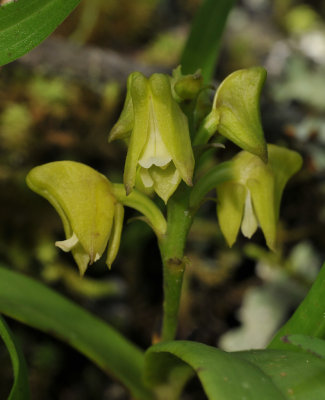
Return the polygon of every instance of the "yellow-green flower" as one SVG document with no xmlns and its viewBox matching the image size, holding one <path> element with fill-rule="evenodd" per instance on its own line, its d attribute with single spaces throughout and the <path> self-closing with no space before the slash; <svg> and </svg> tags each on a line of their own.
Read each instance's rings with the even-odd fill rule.
<svg viewBox="0 0 325 400">
<path fill-rule="evenodd" d="M 170 79 L 166 74 L 154 74 L 148 79 L 140 73 L 136 72 L 129 75 L 126 100 L 120 118 L 110 132 L 109 141 L 122 138 L 128 142 L 128 149 L 124 172 L 124 182 L 127 194 L 132 191 L 136 183 L 136 177 L 139 175 L 145 187 L 153 190 L 166 202 L 176 189 L 182 179 L 191 186 L 194 167 L 194 158 L 192 150 L 187 119 L 172 95 Z"/>
<path fill-rule="evenodd" d="M 233 160 L 233 179 L 217 186 L 217 211 L 220 228 L 229 245 L 232 246 L 235 241 L 240 227 L 244 236 L 250 238 L 255 232 L 259 225 L 264 233 L 267 244 L 270 249 L 274 250 L 276 246 L 276 242 L 277 224 L 281 199 L 284 187 L 290 177 L 300 169 L 302 164 L 301 156 L 297 152 L 273 145 L 268 145 L 269 162 L 266 165 L 260 158 L 255 155 L 245 151 L 240 152 Z"/>
<path fill-rule="evenodd" d="M 259 103 L 260 93 L 266 77 L 266 72 L 264 68 L 260 67 L 253 67 L 255 68 L 244 69 L 236 71 L 229 75 L 220 85 L 215 95 L 211 112 L 206 118 L 194 142 L 199 144 L 207 140 L 217 131 L 243 149 L 258 156 L 265 162 L 267 162 L 267 149 L 260 118 Z"/>
<path fill-rule="evenodd" d="M 55 243 L 60 248 L 64 251 L 71 251 L 82 276 L 89 265 L 101 258 L 109 240 L 107 263 L 110 267 L 116 256 L 118 251 L 123 221 L 124 210 L 122 205 L 117 202 L 112 192 L 111 184 L 106 177 L 88 166 L 77 162 L 67 161 L 60 161 L 46 164 L 36 167 L 29 172 L 26 180 L 29 187 L 34 191 L 47 199 L 54 207 L 60 216 L 65 230 L 66 239 Z"/>
</svg>

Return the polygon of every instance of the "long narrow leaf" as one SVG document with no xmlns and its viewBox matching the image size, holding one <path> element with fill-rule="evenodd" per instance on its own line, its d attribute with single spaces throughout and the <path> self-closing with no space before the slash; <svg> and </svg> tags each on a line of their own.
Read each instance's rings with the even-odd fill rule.
<svg viewBox="0 0 325 400">
<path fill-rule="evenodd" d="M 325 289 L 325 264 L 324 264 L 317 278 L 308 294 L 288 322 L 278 331 L 268 347 L 270 349 L 285 349 L 292 350 L 292 345 L 281 340 L 284 336 L 298 334 L 317 337 L 321 339 L 325 339 L 325 295 L 324 297 Z"/>
<path fill-rule="evenodd" d="M 8 400 L 26 400 L 30 399 L 30 395 L 28 377 L 27 369 L 25 361 L 24 356 L 20 348 L 8 326 L 4 319 L 0 316 L 0 336 L 4 342 L 9 352 L 12 364 L 14 376 L 14 381 Z"/>
<path fill-rule="evenodd" d="M 193 22 L 191 31 L 189 37 L 182 54 L 181 61 L 182 69 L 183 73 L 192 73 L 201 67 L 203 78 L 206 83 L 210 82 L 216 65 L 220 47 L 221 39 L 226 23 L 228 15 L 236 0 L 205 0 Z"/>
<path fill-rule="evenodd" d="M 35 47 L 54 31 L 57 26 L 72 12 L 75 7 L 79 4 L 80 0 L 20 0 L 17 2 L 9 4 L 0 8 L 0 66 L 12 61 L 26 53 Z"/>
<path fill-rule="evenodd" d="M 144 357 L 141 351 L 107 324 L 52 290 L 33 280 L 4 268 L 0 268 L 0 312 L 33 327 L 52 335 L 66 342 L 93 361 L 105 372 L 112 374 L 128 388 L 136 399 L 143 400 L 152 399 L 152 395 L 142 384 L 141 375 L 144 362 Z"/>
</svg>

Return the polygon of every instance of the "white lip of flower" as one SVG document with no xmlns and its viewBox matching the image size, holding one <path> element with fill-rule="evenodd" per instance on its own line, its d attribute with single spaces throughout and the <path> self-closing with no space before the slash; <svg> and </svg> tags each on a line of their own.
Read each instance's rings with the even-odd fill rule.
<svg viewBox="0 0 325 400">
<path fill-rule="evenodd" d="M 253 206 L 250 192 L 247 188 L 247 193 L 246 195 L 244 208 L 243 217 L 241 225 L 241 230 L 243 235 L 248 238 L 251 238 L 257 229 L 259 225 L 258 222 Z"/>
<path fill-rule="evenodd" d="M 240 228 L 243 235 L 249 239 L 253 236 L 257 229 L 260 225 L 255 211 L 252 199 L 251 193 L 247 186 L 247 182 L 250 178 L 252 173 L 251 172 L 255 167 L 254 163 L 246 164 L 245 168 L 241 168 L 240 172 L 240 176 L 239 183 L 243 185 L 246 189 L 246 194 L 243 215 Z"/>
<path fill-rule="evenodd" d="M 72 250 L 79 242 L 79 240 L 76 234 L 73 232 L 72 236 L 69 238 L 65 240 L 61 241 L 56 241 L 54 245 L 58 247 L 65 252 L 68 252 Z M 94 260 L 95 262 L 100 259 L 101 256 L 97 253 L 96 254 Z M 89 262 L 89 256 L 87 255 L 88 260 Z"/>
<path fill-rule="evenodd" d="M 156 166 L 162 169 L 166 169 L 171 161 L 172 163 L 172 158 L 166 146 L 163 141 L 160 131 L 159 131 L 154 111 L 153 105 L 151 99 L 149 109 L 148 139 L 140 158 L 137 163 L 142 167 L 140 171 L 140 175 L 143 183 L 145 187 L 151 187 L 154 185 L 154 181 L 151 176 L 149 170 L 152 167 Z M 180 175 L 175 167 L 175 171 L 171 179 L 171 183 L 176 185 L 179 180 Z"/>
<path fill-rule="evenodd" d="M 68 239 L 61 241 L 56 241 L 54 245 L 58 247 L 65 252 L 68 252 L 80 241 L 74 232 L 73 235 Z"/>
</svg>

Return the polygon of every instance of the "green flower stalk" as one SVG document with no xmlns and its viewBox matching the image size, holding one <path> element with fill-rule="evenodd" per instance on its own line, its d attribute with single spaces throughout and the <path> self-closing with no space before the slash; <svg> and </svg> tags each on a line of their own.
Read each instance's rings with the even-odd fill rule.
<svg viewBox="0 0 325 400">
<path fill-rule="evenodd" d="M 192 185 L 192 178 L 194 167 L 194 158 L 191 144 L 187 119 L 172 95 L 170 78 L 163 74 L 153 74 L 149 79 L 138 72 L 130 74 L 128 79 L 127 92 L 125 104 L 119 119 L 112 129 L 109 135 L 109 141 L 122 138 L 128 142 L 128 149 L 124 172 L 124 184 L 128 195 L 136 185 L 137 176 L 139 176 L 145 188 L 153 190 L 167 203 L 168 199 L 175 191 L 182 179 L 187 185 Z"/>
<path fill-rule="evenodd" d="M 33 168 L 29 173 L 26 179 L 28 185 L 31 189 L 45 198 L 52 204 L 60 216 L 65 230 L 66 240 L 55 242 L 56 246 L 67 252 L 71 251 L 79 269 L 82 276 L 89 265 L 100 259 L 109 241 L 107 257 L 107 264 L 109 268 L 117 255 L 123 222 L 124 208 L 116 199 L 113 193 L 111 184 L 107 178 L 93 169 L 81 163 L 69 161 L 60 161 L 46 164 Z"/>
<path fill-rule="evenodd" d="M 267 244 L 270 249 L 275 250 L 276 244 L 277 223 L 279 215 L 279 208 L 284 187 L 290 177 L 300 169 L 302 164 L 301 156 L 296 152 L 274 145 L 268 145 L 269 162 L 266 164 L 258 157 L 248 152 L 244 151 L 235 156 L 232 162 L 232 171 L 233 179 L 217 186 L 217 211 L 220 228 L 230 247 L 235 241 L 240 227 L 244 236 L 250 238 L 260 226 L 264 234 Z"/>
</svg>

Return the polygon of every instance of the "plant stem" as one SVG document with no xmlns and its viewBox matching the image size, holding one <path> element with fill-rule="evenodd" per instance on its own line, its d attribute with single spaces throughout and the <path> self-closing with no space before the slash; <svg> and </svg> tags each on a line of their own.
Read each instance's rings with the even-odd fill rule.
<svg viewBox="0 0 325 400">
<path fill-rule="evenodd" d="M 167 205 L 167 233 L 160 239 L 159 244 L 163 266 L 164 295 L 162 333 L 161 334 L 161 341 L 173 340 L 176 334 L 178 322 L 178 315 L 181 293 L 183 279 L 186 263 L 184 259 L 184 249 L 188 233 L 193 220 L 193 215 L 188 206 L 189 200 L 189 189 L 183 185 L 170 199 Z"/>
</svg>

